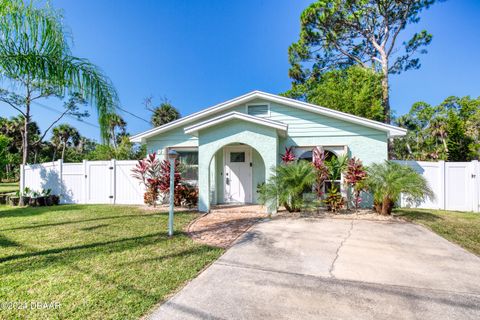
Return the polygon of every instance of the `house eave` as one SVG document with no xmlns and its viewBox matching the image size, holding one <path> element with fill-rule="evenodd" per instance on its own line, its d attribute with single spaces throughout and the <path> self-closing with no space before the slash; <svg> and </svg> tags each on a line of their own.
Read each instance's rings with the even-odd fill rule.
<svg viewBox="0 0 480 320">
<path fill-rule="evenodd" d="M 203 130 L 220 124 L 232 120 L 240 120 L 276 129 L 279 135 L 286 136 L 288 125 L 280 122 L 263 118 L 253 116 L 241 113 L 234 111 L 202 122 L 185 128 L 184 133 L 199 137 L 198 136 L 199 130 Z"/>
<path fill-rule="evenodd" d="M 254 91 L 238 97 L 216 105 L 163 125 L 133 136 L 130 139 L 131 142 L 145 142 L 146 139 L 156 135 L 189 123 L 196 120 L 203 118 L 215 113 L 247 102 L 256 99 L 263 99 L 285 105 L 342 120 L 348 122 L 353 123 L 374 129 L 386 132 L 388 137 L 404 136 L 407 132 L 406 129 L 353 115 L 339 111 L 284 97 L 259 91 Z"/>
</svg>

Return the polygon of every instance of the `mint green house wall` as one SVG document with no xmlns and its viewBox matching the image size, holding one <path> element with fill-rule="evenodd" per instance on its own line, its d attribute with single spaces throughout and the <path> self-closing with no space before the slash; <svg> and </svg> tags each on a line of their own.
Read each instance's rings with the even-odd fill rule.
<svg viewBox="0 0 480 320">
<path fill-rule="evenodd" d="M 284 152 L 285 147 L 293 146 L 302 147 L 311 147 L 315 146 L 334 147 L 346 146 L 350 157 L 354 156 L 362 160 L 366 165 L 376 162 L 382 162 L 388 158 L 387 147 L 387 133 L 379 130 L 284 105 L 263 100 L 253 100 L 248 103 L 242 104 L 187 124 L 187 127 L 214 117 L 234 111 L 243 113 L 247 113 L 247 104 L 264 103 L 269 104 L 270 108 L 269 114 L 266 118 L 284 123 L 288 125 L 287 137 L 278 136 L 276 130 L 259 125 L 237 120 L 233 120 L 211 127 L 199 132 L 198 138 L 184 133 L 184 127 L 179 127 L 146 139 L 148 153 L 157 152 L 162 158 L 167 147 L 180 148 L 197 148 L 199 153 L 199 185 L 200 197 L 199 210 L 208 211 L 210 203 L 221 203 L 223 199 L 223 147 L 230 143 L 244 143 L 253 147 L 252 156 L 254 180 L 252 182 L 253 190 L 270 175 L 270 168 L 280 162 L 280 154 Z M 257 194 L 253 191 L 253 201 L 257 202 Z M 201 175 L 204 170 L 210 174 Z M 208 193 L 202 195 L 202 191 Z"/>
</svg>

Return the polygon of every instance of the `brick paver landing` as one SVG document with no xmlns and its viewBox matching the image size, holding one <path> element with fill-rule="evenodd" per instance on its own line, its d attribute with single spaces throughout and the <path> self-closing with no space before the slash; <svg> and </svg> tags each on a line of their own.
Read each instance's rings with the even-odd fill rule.
<svg viewBox="0 0 480 320">
<path fill-rule="evenodd" d="M 193 222 L 188 228 L 189 235 L 196 241 L 213 246 L 225 248 L 229 247 L 233 242 L 236 239 L 258 221 L 267 217 L 265 209 L 257 205 L 240 206 L 234 205 L 224 205 L 214 207 L 209 214 L 204 215 Z"/>
</svg>

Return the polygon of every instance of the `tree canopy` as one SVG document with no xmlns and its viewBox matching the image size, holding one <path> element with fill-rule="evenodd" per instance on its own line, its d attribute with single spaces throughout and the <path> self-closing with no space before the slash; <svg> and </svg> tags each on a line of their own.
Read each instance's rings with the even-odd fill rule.
<svg viewBox="0 0 480 320">
<path fill-rule="evenodd" d="M 433 36 L 425 30 L 414 34 L 403 46 L 403 52 L 399 50 L 398 37 L 408 23 L 417 23 L 420 19 L 420 12 L 433 4 L 436 0 L 317 0 L 304 10 L 300 18 L 301 28 L 299 40 L 291 45 L 289 49 L 289 58 L 291 66 L 289 74 L 293 81 L 293 86 L 304 83 L 311 78 L 318 81 L 322 74 L 330 70 L 342 69 L 355 64 L 366 68 L 370 68 L 382 74 L 382 98 L 384 117 L 385 122 L 390 123 L 389 80 L 389 74 L 411 69 L 416 69 L 420 67 L 420 62 L 417 54 L 426 53 L 425 47 L 431 42 Z"/>
</svg>

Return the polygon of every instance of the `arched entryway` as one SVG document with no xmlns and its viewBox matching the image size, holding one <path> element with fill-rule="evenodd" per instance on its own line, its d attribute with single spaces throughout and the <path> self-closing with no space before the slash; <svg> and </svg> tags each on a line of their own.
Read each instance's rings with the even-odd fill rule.
<svg viewBox="0 0 480 320">
<path fill-rule="evenodd" d="M 212 204 L 221 203 L 226 201 L 239 202 L 249 202 L 256 203 L 256 196 L 257 184 L 267 180 L 271 174 L 271 169 L 278 164 L 278 134 L 277 129 L 242 121 L 231 121 L 226 124 L 216 126 L 200 131 L 198 135 L 199 143 L 199 210 L 203 212 L 208 212 Z M 245 194 L 242 195 L 239 184 L 246 187 Z M 251 174 L 251 177 L 237 176 L 244 174 Z M 228 181 L 230 190 L 226 190 L 225 186 Z M 226 173 L 230 174 L 227 180 Z"/>
</svg>

